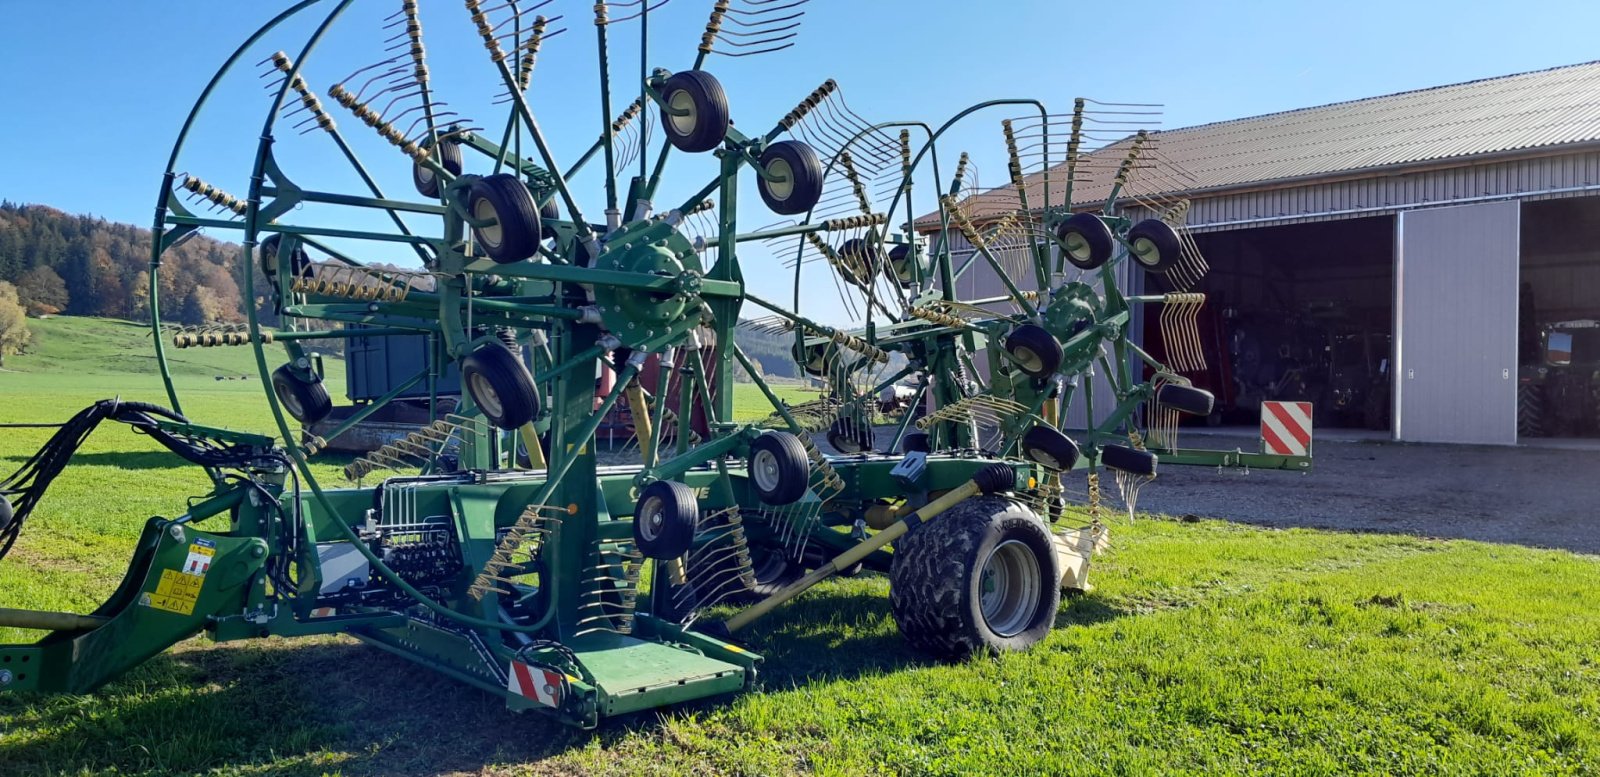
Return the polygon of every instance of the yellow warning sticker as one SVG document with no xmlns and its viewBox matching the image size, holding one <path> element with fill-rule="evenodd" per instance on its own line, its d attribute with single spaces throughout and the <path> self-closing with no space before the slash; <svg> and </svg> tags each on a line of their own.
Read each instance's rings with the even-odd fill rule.
<svg viewBox="0 0 1600 777">
<path fill-rule="evenodd" d="M 184 615 L 192 615 L 199 595 L 204 582 L 204 576 L 185 574 L 177 570 L 164 570 L 155 592 L 145 595 L 143 603 L 152 608 Z"/>
</svg>

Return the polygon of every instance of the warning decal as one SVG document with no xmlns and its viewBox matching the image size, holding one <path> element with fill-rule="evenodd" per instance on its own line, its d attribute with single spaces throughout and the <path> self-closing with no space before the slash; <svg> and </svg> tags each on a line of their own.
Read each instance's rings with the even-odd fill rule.
<svg viewBox="0 0 1600 777">
<path fill-rule="evenodd" d="M 163 570 L 156 591 L 145 595 L 142 603 L 151 608 L 184 615 L 192 615 L 204 581 L 204 576 L 187 574 L 174 570 Z"/>
<path fill-rule="evenodd" d="M 562 677 L 559 672 L 526 664 L 518 661 L 512 661 L 508 675 L 507 689 L 515 694 L 552 708 L 560 708 L 562 701 Z"/>
<path fill-rule="evenodd" d="M 1310 456 L 1312 437 L 1312 404 L 1308 402 L 1262 401 L 1261 406 L 1261 434 L 1263 453 L 1293 456 Z"/>
<path fill-rule="evenodd" d="M 203 576 L 208 572 L 215 553 L 215 543 L 207 539 L 197 538 L 195 542 L 189 546 L 188 556 L 182 569 L 183 574 Z"/>
</svg>

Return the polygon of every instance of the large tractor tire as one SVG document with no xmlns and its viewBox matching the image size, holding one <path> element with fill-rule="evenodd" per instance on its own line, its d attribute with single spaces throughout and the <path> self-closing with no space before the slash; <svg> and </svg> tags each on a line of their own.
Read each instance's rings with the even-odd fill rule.
<svg viewBox="0 0 1600 777">
<path fill-rule="evenodd" d="M 1058 562 L 1047 525 L 1028 508 L 1001 497 L 985 496 L 966 500 L 910 532 L 896 543 L 890 574 L 891 611 L 903 635 L 914 648 L 943 659 L 960 659 L 976 654 L 1026 649 L 1044 638 L 1053 627 L 1060 599 Z"/>
<path fill-rule="evenodd" d="M 1542 387 L 1533 382 L 1519 382 L 1517 396 L 1517 433 L 1519 437 L 1536 437 L 1545 435 L 1543 425 L 1543 394 Z"/>
</svg>

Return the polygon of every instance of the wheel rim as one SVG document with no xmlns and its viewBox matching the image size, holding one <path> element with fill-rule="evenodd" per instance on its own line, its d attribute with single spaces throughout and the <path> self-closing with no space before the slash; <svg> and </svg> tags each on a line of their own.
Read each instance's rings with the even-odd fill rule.
<svg viewBox="0 0 1600 777">
<path fill-rule="evenodd" d="M 1071 257 L 1079 261 L 1087 261 L 1090 257 L 1090 248 L 1086 239 L 1080 234 L 1076 232 L 1069 232 L 1064 241 L 1067 252 Z"/>
<path fill-rule="evenodd" d="M 1043 367 L 1043 361 L 1032 349 L 1025 346 L 1017 346 L 1012 350 L 1012 354 L 1016 359 L 1020 367 L 1024 370 L 1031 373 L 1042 371 Z"/>
<path fill-rule="evenodd" d="M 980 605 L 981 613 L 990 630 L 1002 637 L 1011 637 L 1027 629 L 1037 612 L 1042 587 L 1041 574 L 1038 562 L 1029 546 L 1018 540 L 1007 540 L 994 548 L 982 564 L 980 576 Z"/>
<path fill-rule="evenodd" d="M 299 418 L 304 416 L 303 407 L 293 392 L 285 388 L 278 391 L 280 401 L 292 416 Z"/>
<path fill-rule="evenodd" d="M 910 269 L 910 262 L 905 259 L 891 259 L 892 267 L 898 280 L 909 283 L 912 279 Z"/>
<path fill-rule="evenodd" d="M 1142 264 L 1149 266 L 1159 264 L 1161 258 L 1160 253 L 1154 242 L 1147 238 L 1141 238 L 1134 239 L 1131 246 L 1132 252 L 1137 260 Z"/>
<path fill-rule="evenodd" d="M 762 180 L 771 198 L 777 201 L 785 201 L 793 194 L 795 183 L 793 168 L 786 159 L 778 158 L 771 161 L 766 167 L 766 172 L 774 178 Z"/>
<path fill-rule="evenodd" d="M 489 381 L 480 373 L 475 372 L 470 375 L 469 382 L 474 400 L 485 414 L 497 418 L 503 415 L 503 406 L 497 392 Z"/>
<path fill-rule="evenodd" d="M 475 219 L 481 221 L 494 221 L 491 225 L 473 228 L 479 241 L 487 247 L 496 248 L 500 246 L 503 240 L 503 228 L 499 220 L 497 212 L 492 202 L 483 197 L 473 204 L 473 214 Z"/>
<path fill-rule="evenodd" d="M 1034 461 L 1050 469 L 1057 470 L 1061 469 L 1059 462 L 1054 456 L 1040 449 L 1030 447 L 1027 451 L 1027 456 Z"/>
<path fill-rule="evenodd" d="M 660 536 L 665 520 L 663 501 L 658 497 L 651 497 L 645 501 L 641 514 L 637 518 L 640 537 L 646 541 L 654 541 Z"/>
<path fill-rule="evenodd" d="M 671 95 L 668 101 L 669 113 L 669 122 L 676 135 L 687 136 L 693 133 L 698 123 L 698 108 L 691 94 L 685 90 L 678 90 Z"/>
<path fill-rule="evenodd" d="M 430 185 L 434 182 L 436 176 L 433 170 L 425 165 L 417 164 L 417 178 L 419 182 L 425 186 Z"/>
<path fill-rule="evenodd" d="M 772 493 L 777 491 L 781 480 L 780 468 L 775 454 L 767 450 L 761 450 L 756 453 L 751 464 L 751 474 L 760 490 L 765 493 Z"/>
</svg>

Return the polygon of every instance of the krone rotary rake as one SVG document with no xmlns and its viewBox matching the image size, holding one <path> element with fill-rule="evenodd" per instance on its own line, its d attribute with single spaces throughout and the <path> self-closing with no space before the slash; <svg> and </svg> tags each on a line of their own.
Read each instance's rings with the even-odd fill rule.
<svg viewBox="0 0 1600 777">
<path fill-rule="evenodd" d="M 1307 459 L 1179 449 L 1177 416 L 1210 412 L 1211 396 L 1181 376 L 1204 365 L 1193 323 L 1204 262 L 1185 232 L 1181 174 L 1162 164 L 1156 139 L 1123 124 L 1150 111 L 1081 101 L 1060 117 L 1029 100 L 982 103 L 941 126 L 864 120 L 829 79 L 769 123 L 732 121 L 731 102 L 707 64 L 781 52 L 799 35 L 806 0 L 716 0 L 689 69 L 648 69 L 650 24 L 666 1 L 572 6 L 593 21 L 599 104 L 579 110 L 538 79 L 537 63 L 583 35 L 550 1 L 435 3 L 337 0 L 304 0 L 255 31 L 218 70 L 184 123 L 160 186 L 150 268 L 150 309 L 170 407 L 106 400 L 75 416 L 0 489 L 0 556 L 9 549 L 50 482 L 101 420 L 126 422 L 209 473 L 213 487 L 176 516 L 148 520 L 123 583 L 90 615 L 0 610 L 0 624 L 49 631 L 34 644 L 0 645 L 0 692 L 88 693 L 177 641 L 203 631 L 218 641 L 343 632 L 571 724 L 745 688 L 761 659 L 736 641 L 746 625 L 830 575 L 869 568 L 889 574 L 892 614 L 911 645 L 942 658 L 1029 647 L 1052 629 L 1062 590 L 1083 590 L 1090 557 L 1104 544 L 1099 475 L 1110 470 L 1128 510 L 1158 462 L 1302 469 Z M 200 229 L 239 234 L 248 324 L 169 330 L 160 322 L 163 256 Z M 242 434 L 190 422 L 165 364 L 168 348 L 249 347 L 257 363 L 279 435 Z M 233 193 L 178 163 L 220 86 L 255 62 L 268 92 L 250 168 Z M 315 342 L 356 336 L 421 342 L 422 369 L 394 380 L 387 393 L 336 417 Z M 935 144 L 957 122 L 996 109 L 1024 115 L 1002 121 L 1010 185 L 983 193 L 965 153 L 944 179 Z M 343 467 L 350 485 L 325 485 L 313 469 L 332 443 L 393 401 L 426 396 L 426 422 Z M 792 336 L 795 359 L 823 390 L 816 400 L 791 406 L 777 397 L 735 339 L 740 325 Z M 424 40 L 473 46 L 480 77 L 459 104 L 449 104 Z M 749 294 L 739 248 L 752 244 L 796 280 L 788 305 Z M 773 405 L 770 419 L 735 422 L 731 386 L 740 367 Z M 1141 306 L 1157 305 L 1165 365 L 1129 339 Z M 583 153 L 559 160 L 540 116 L 567 128 L 593 121 Z M 741 180 L 784 222 L 740 231 Z M 357 152 L 410 168 L 410 192 L 385 191 Z M 600 428 L 625 410 L 634 440 L 602 462 Z M 371 52 L 370 64 L 343 75 L 314 55 L 330 47 Z M 706 175 L 665 202 L 664 172 L 687 164 Z M 636 78 L 614 72 L 611 51 L 623 37 L 642 58 Z M 837 288 L 838 305 L 803 305 L 801 288 Z M 1001 287 L 988 296 L 963 293 L 981 275 Z M 1122 293 L 1147 277 L 1164 292 Z"/>
</svg>

